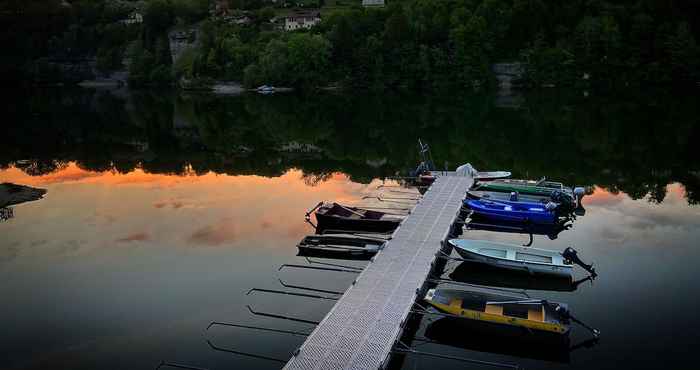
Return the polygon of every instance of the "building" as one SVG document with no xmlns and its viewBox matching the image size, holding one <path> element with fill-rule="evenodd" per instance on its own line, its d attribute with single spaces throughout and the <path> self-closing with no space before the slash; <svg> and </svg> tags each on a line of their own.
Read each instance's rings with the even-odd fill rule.
<svg viewBox="0 0 700 370">
<path fill-rule="evenodd" d="M 385 1 L 383 0 L 362 0 L 362 5 L 365 7 L 382 7 L 385 5 Z"/>
<path fill-rule="evenodd" d="M 139 24 L 143 23 L 143 15 L 140 13 L 135 11 L 131 13 L 130 13 L 128 17 L 126 19 L 120 20 L 121 23 L 129 25 L 130 24 Z"/>
<path fill-rule="evenodd" d="M 321 16 L 319 10 L 313 10 L 311 11 L 298 11 L 293 13 L 289 15 L 284 18 L 284 31 L 292 31 L 300 29 L 308 29 L 321 22 Z"/>
</svg>

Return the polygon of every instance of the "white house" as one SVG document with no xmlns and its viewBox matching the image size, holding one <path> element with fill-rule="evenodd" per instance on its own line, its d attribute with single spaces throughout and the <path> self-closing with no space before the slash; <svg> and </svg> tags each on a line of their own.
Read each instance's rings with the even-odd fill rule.
<svg viewBox="0 0 700 370">
<path fill-rule="evenodd" d="M 131 13 L 130 13 L 128 17 L 127 18 L 120 21 L 121 23 L 126 24 L 139 24 L 143 22 L 143 15 L 140 13 L 135 11 Z"/>
<path fill-rule="evenodd" d="M 284 31 L 292 31 L 300 29 L 308 29 L 321 22 L 321 16 L 319 11 L 315 10 L 313 11 L 303 11 L 295 12 L 289 15 L 284 18 Z"/>
</svg>

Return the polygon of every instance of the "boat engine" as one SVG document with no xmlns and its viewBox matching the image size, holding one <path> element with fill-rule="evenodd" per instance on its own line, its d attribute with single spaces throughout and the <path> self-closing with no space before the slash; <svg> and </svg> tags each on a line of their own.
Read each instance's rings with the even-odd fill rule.
<svg viewBox="0 0 700 370">
<path fill-rule="evenodd" d="M 591 263 L 590 265 L 583 262 L 578 256 L 578 252 L 571 247 L 567 247 L 561 254 L 568 262 L 574 263 L 578 265 L 590 273 L 593 278 L 598 277 Z"/>
<path fill-rule="evenodd" d="M 596 339 L 600 336 L 600 331 L 590 326 L 573 316 L 569 310 L 565 307 L 557 304 L 554 308 L 554 310 L 562 319 L 569 320 L 578 324 L 590 331 Z"/>
</svg>

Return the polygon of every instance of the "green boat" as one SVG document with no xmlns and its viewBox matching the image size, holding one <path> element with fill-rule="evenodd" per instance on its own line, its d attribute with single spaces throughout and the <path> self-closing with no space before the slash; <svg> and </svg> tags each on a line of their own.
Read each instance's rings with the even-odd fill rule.
<svg viewBox="0 0 700 370">
<path fill-rule="evenodd" d="M 546 181 L 544 178 L 538 181 L 515 179 L 503 179 L 501 180 L 497 180 L 485 182 L 480 182 L 474 185 L 473 190 L 480 190 L 502 192 L 517 192 L 522 194 L 546 196 L 550 196 L 553 191 L 558 191 L 569 195 L 573 197 L 573 193 L 571 189 L 558 182 Z"/>
</svg>

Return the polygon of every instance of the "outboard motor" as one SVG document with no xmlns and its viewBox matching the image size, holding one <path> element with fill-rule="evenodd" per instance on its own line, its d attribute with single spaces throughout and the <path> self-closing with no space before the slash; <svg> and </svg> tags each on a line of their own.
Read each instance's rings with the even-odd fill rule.
<svg viewBox="0 0 700 370">
<path fill-rule="evenodd" d="M 550 196 L 551 201 L 559 204 L 558 210 L 561 217 L 562 216 L 568 215 L 573 211 L 574 205 L 574 199 L 568 194 L 557 190 L 553 190 Z"/>
<path fill-rule="evenodd" d="M 518 201 L 518 192 L 512 192 L 511 191 L 509 200 L 512 201 Z"/>
<path fill-rule="evenodd" d="M 422 161 L 417 167 L 414 171 L 414 172 L 410 174 L 412 178 L 413 177 L 418 177 L 429 172 L 428 165 L 424 162 Z"/>
<path fill-rule="evenodd" d="M 574 317 L 568 309 L 561 305 L 556 304 L 553 310 L 563 319 L 572 321 L 580 325 L 590 331 L 596 339 L 600 336 L 600 330 L 593 328 L 581 321 Z M 551 303 L 550 306 L 551 308 Z"/>
<path fill-rule="evenodd" d="M 598 277 L 591 263 L 590 265 L 585 263 L 579 258 L 576 250 L 571 247 L 567 247 L 561 254 L 568 262 L 574 263 L 578 265 L 590 273 L 593 278 Z"/>
<path fill-rule="evenodd" d="M 574 212 L 577 216 L 581 216 L 585 215 L 586 211 L 582 204 L 581 200 L 585 194 L 585 188 L 581 187 L 574 187 L 573 192 L 576 198 L 576 209 L 575 207 Z"/>
</svg>

